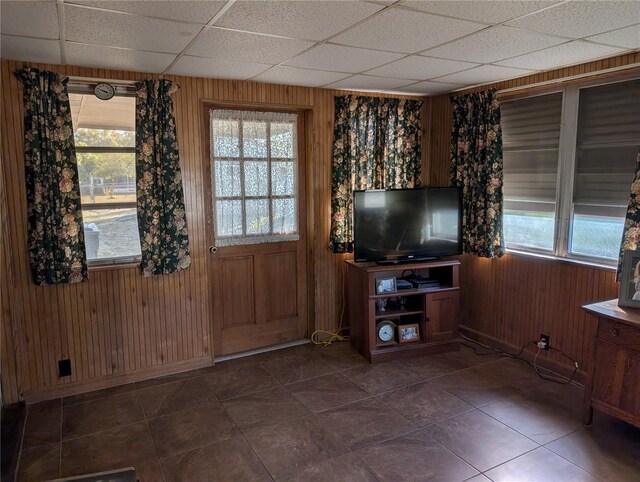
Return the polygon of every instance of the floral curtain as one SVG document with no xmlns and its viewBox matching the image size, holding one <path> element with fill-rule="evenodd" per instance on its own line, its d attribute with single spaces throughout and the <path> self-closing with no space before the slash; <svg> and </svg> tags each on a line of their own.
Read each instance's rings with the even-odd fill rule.
<svg viewBox="0 0 640 482">
<path fill-rule="evenodd" d="M 464 252 L 487 258 L 501 257 L 504 253 L 502 217 L 503 211 L 503 158 L 499 103 L 494 89 L 450 98 L 453 105 L 453 122 L 451 144 L 451 185 L 463 188 L 463 227 L 462 238 Z"/>
<path fill-rule="evenodd" d="M 334 253 L 353 252 L 353 224 L 352 203 L 354 190 L 392 188 L 412 188 L 420 186 L 421 164 L 421 134 L 420 125 L 421 101 L 347 95 L 335 97 L 335 114 L 332 177 L 331 225 L 329 248 Z"/>
<path fill-rule="evenodd" d="M 81 282 L 87 279 L 87 268 L 78 174 L 70 106 L 67 90 L 68 78 L 59 74 L 34 68 L 28 68 L 15 72 L 16 76 L 24 86 L 24 132 L 25 174 L 27 197 L 28 246 L 33 282 L 39 285 Z"/>
<path fill-rule="evenodd" d="M 170 80 L 147 80 L 136 84 L 136 167 L 137 189 L 137 210 L 142 256 L 141 267 L 145 276 L 170 273 L 187 269 L 191 263 L 178 146 L 172 96 L 179 86 Z"/>
<path fill-rule="evenodd" d="M 634 250 L 640 249 L 640 149 L 639 147 L 636 162 L 636 169 L 634 179 L 631 188 L 621 245 L 617 270 L 617 281 L 620 281 L 624 252 Z"/>
</svg>

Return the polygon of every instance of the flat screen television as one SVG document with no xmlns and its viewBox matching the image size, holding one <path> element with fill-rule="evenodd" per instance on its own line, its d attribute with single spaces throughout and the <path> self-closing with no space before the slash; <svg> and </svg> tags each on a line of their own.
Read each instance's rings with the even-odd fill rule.
<svg viewBox="0 0 640 482">
<path fill-rule="evenodd" d="M 369 261 L 395 263 L 427 260 L 461 253 L 461 190 L 457 188 L 422 188 L 420 189 L 376 190 L 358 191 L 354 192 L 354 258 L 357 263 Z"/>
</svg>

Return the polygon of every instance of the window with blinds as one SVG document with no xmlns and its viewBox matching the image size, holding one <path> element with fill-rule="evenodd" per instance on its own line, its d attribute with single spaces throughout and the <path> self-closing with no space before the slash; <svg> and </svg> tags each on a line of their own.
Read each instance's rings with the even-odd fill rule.
<svg viewBox="0 0 640 482">
<path fill-rule="evenodd" d="M 640 78 L 607 84 L 576 83 L 566 86 L 562 91 L 505 101 L 501 105 L 504 159 L 504 236 L 507 249 L 533 252 L 580 259 L 601 264 L 614 265 L 617 259 L 630 189 L 634 176 L 637 152 L 640 145 Z"/>
<path fill-rule="evenodd" d="M 561 92 L 501 103 L 501 118 L 503 134 L 504 180 L 504 234 L 507 247 L 522 248 L 550 251 L 554 250 L 557 180 L 563 94 Z"/>
<path fill-rule="evenodd" d="M 579 101 L 573 194 L 573 212 L 569 250 L 571 254 L 617 259 L 630 187 L 635 168 L 637 151 L 640 144 L 640 79 L 601 86 L 584 88 L 579 91 Z"/>
</svg>

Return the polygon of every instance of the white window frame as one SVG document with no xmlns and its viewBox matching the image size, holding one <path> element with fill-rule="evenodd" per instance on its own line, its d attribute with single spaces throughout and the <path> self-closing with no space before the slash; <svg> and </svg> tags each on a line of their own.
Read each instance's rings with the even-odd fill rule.
<svg viewBox="0 0 640 482">
<path fill-rule="evenodd" d="M 552 252 L 547 250 L 515 245 L 510 246 L 505 243 L 506 251 L 510 253 L 531 255 L 568 261 L 606 268 L 615 269 L 617 265 L 617 260 L 569 253 L 569 246 L 571 241 L 573 217 L 574 213 L 573 204 L 573 192 L 575 179 L 578 121 L 580 90 L 588 88 L 640 79 L 637 74 L 628 74 L 614 79 L 603 79 L 571 83 L 563 88 L 552 88 L 508 99 L 514 101 L 561 92 L 563 93 L 560 132 L 560 139 L 556 191 L 555 234 Z"/>
<path fill-rule="evenodd" d="M 94 267 L 139 263 L 142 259 L 141 255 L 109 257 L 87 260 L 87 265 L 89 268 Z M 67 89 L 69 94 L 94 95 L 94 87 L 100 81 L 88 81 L 84 79 L 76 79 L 70 78 Z M 77 146 L 75 148 L 76 153 L 132 153 L 135 155 L 136 150 L 135 146 L 131 147 Z M 84 210 L 117 209 L 129 209 L 133 208 L 137 210 L 137 201 L 129 202 L 97 203 L 82 203 L 81 209 L 84 214 Z M 114 96 L 125 97 L 135 97 L 135 91 L 133 83 L 125 82 L 119 82 L 114 85 L 116 91 Z M 113 80 L 104 80 L 107 82 L 114 84 Z"/>
</svg>

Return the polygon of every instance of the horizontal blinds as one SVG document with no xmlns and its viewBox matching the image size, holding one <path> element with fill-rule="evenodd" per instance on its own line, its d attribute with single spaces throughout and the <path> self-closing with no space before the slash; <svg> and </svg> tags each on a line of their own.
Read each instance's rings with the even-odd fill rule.
<svg viewBox="0 0 640 482">
<path fill-rule="evenodd" d="M 501 105 L 501 119 L 503 135 L 504 175 L 504 194 L 506 209 L 522 206 L 525 201 L 536 202 L 538 210 L 553 211 L 556 197 L 556 191 L 562 103 L 562 92 L 523 99 L 504 102 Z"/>
<path fill-rule="evenodd" d="M 628 200 L 630 186 L 634 176 L 638 146 L 640 146 L 640 79 L 607 85 L 580 89 L 576 155 L 576 171 L 573 202 L 578 210 L 585 211 L 589 205 L 626 206 Z"/>
</svg>

